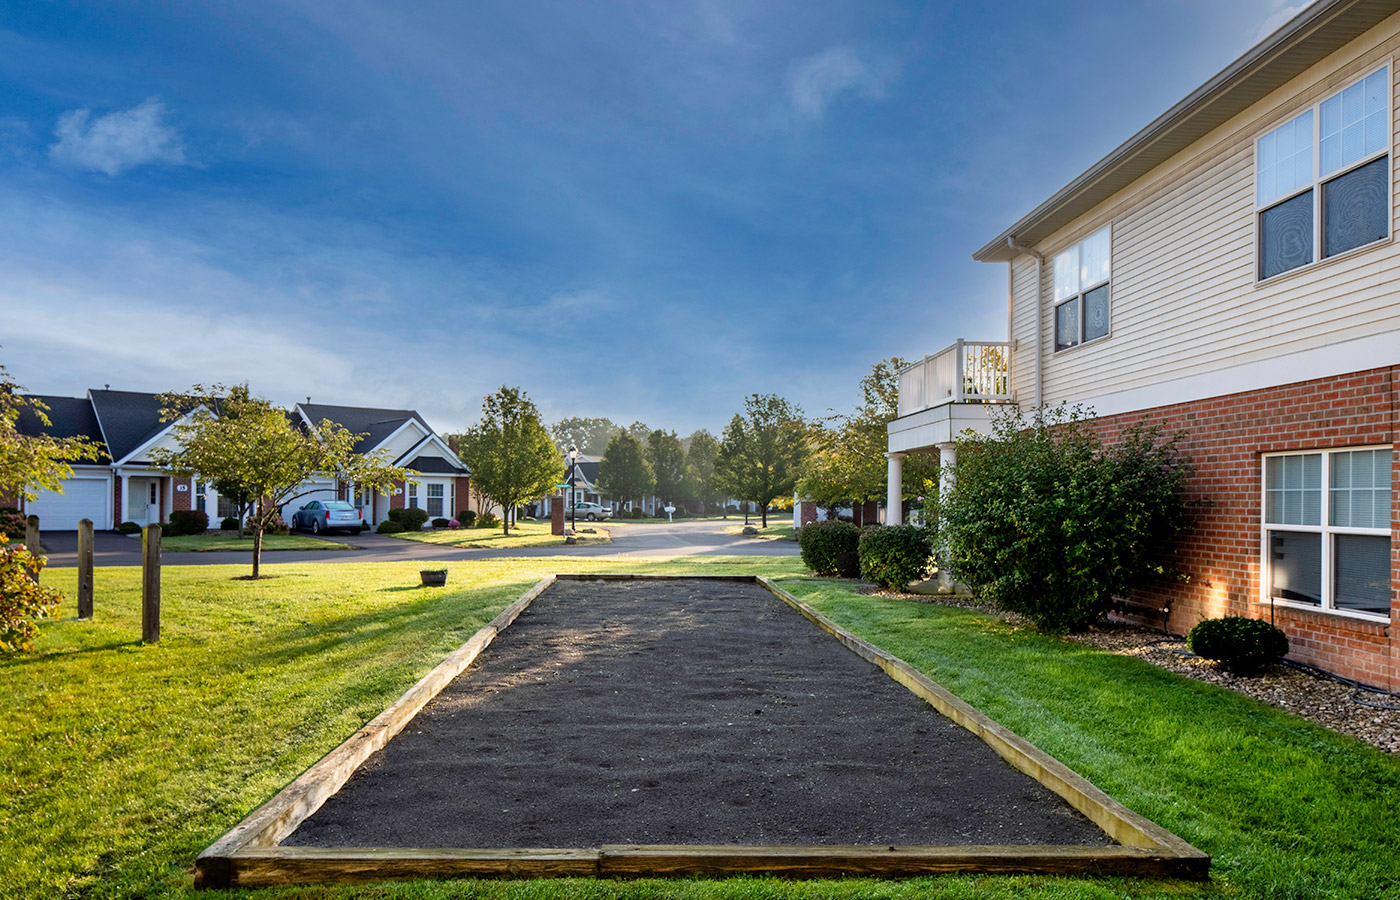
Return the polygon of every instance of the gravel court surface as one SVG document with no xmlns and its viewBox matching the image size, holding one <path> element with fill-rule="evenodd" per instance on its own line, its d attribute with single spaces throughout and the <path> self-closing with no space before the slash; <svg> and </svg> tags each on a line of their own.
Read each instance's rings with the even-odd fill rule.
<svg viewBox="0 0 1400 900">
<path fill-rule="evenodd" d="M 1004 762 L 982 741 L 944 717 L 759 586 L 728 581 L 558 582 L 537 599 L 481 656 L 286 840 L 283 845 L 413 847 L 596 847 L 606 843 L 798 845 L 1110 845 L 1108 836 L 1052 793 Z"/>
</svg>

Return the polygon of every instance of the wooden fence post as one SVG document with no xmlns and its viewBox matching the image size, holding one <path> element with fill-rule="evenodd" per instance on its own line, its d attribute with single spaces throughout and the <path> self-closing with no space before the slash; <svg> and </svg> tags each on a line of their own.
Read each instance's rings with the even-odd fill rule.
<svg viewBox="0 0 1400 900">
<path fill-rule="evenodd" d="M 144 643 L 157 643 L 160 638 L 160 556 L 161 525 L 151 524 L 144 527 L 142 539 L 142 556 L 143 566 L 142 589 L 142 638 Z"/>
<path fill-rule="evenodd" d="M 77 613 L 79 620 L 93 618 L 94 536 L 94 525 L 90 519 L 85 518 L 79 521 L 78 540 L 78 586 Z"/>
<path fill-rule="evenodd" d="M 42 555 L 41 542 L 40 521 L 37 515 L 29 515 L 26 520 L 25 546 L 32 556 L 37 557 Z M 37 563 L 29 569 L 29 578 L 37 584 L 39 578 L 39 571 Z"/>
</svg>

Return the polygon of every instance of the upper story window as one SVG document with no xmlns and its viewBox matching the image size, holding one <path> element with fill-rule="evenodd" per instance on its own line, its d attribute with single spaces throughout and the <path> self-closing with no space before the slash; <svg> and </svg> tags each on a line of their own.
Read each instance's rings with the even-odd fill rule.
<svg viewBox="0 0 1400 900">
<path fill-rule="evenodd" d="M 1107 226 L 1054 258 L 1055 350 L 1061 350 L 1107 336 L 1110 326 L 1111 229 Z"/>
<path fill-rule="evenodd" d="M 1388 237 L 1390 233 L 1390 85 L 1387 65 L 1354 83 L 1256 140 L 1256 203 L 1258 210 L 1258 278 L 1262 280 Z"/>
</svg>

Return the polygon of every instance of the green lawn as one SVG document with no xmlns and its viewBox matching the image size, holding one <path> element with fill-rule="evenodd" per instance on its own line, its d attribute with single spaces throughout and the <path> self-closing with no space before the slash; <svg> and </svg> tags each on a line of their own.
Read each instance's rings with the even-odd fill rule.
<svg viewBox="0 0 1400 900">
<path fill-rule="evenodd" d="M 750 538 L 756 540 L 796 540 L 795 532 L 790 515 L 784 518 L 770 516 L 768 525 L 765 529 L 757 517 L 751 517 L 750 525 L 759 530 L 759 535 Z M 741 518 L 738 523 L 727 526 L 725 532 L 731 534 L 741 534 L 745 526 Z"/>
<path fill-rule="evenodd" d="M 500 526 L 491 529 L 475 528 L 446 529 L 399 533 L 390 536 L 408 540 L 460 548 L 497 549 L 556 546 L 565 547 L 565 537 L 552 535 L 550 523 L 522 522 L 513 526 L 509 535 L 504 535 Z M 577 534 L 578 543 L 611 543 L 610 534 L 600 524 L 579 522 L 579 528 L 592 527 L 598 529 L 596 534 Z"/>
<path fill-rule="evenodd" d="M 230 532 L 209 532 L 201 535 L 162 536 L 161 550 L 167 552 L 252 551 L 254 538 Z M 285 535 L 265 534 L 263 540 L 263 550 L 320 550 L 333 551 L 351 549 L 345 544 L 296 533 Z"/>
<path fill-rule="evenodd" d="M 95 621 L 47 621 L 36 653 L 0 661 L 0 897 L 192 897 L 191 865 L 200 850 L 361 725 L 546 572 L 591 570 L 770 574 L 835 620 L 907 659 L 992 716 L 1066 762 L 1129 806 L 1163 824 L 1216 857 L 1211 884 L 1167 883 L 1146 880 L 995 877 L 787 882 L 772 879 L 406 883 L 234 892 L 250 898 L 652 898 L 1074 898 L 1379 898 L 1400 896 L 1400 760 L 1215 686 L 1180 678 L 1146 663 L 1026 632 L 974 612 L 856 595 L 843 584 L 800 577 L 796 558 L 603 561 L 559 557 L 448 563 L 454 573 L 447 589 L 418 588 L 419 563 L 266 565 L 263 582 L 236 581 L 246 567 L 165 567 L 163 642 L 153 647 L 139 644 L 139 570 L 99 569 Z M 44 583 L 72 591 L 75 572 L 46 571 Z"/>
</svg>

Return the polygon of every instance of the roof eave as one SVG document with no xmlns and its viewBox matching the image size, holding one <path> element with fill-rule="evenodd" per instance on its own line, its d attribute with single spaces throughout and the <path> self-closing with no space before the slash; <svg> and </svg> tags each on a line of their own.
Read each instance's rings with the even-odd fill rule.
<svg viewBox="0 0 1400 900">
<path fill-rule="evenodd" d="M 1010 246 L 1009 238 L 1031 246 L 1139 178 L 1250 105 L 1400 9 L 1400 0 L 1320 0 L 1242 55 L 1237 60 L 1119 146 L 1108 155 L 973 254 L 975 261 L 1006 262 L 1020 254 Z"/>
</svg>

